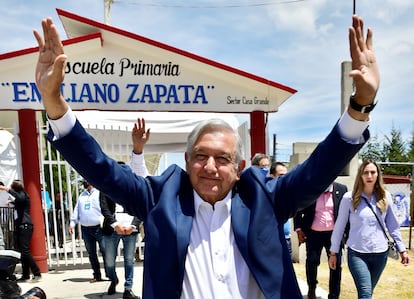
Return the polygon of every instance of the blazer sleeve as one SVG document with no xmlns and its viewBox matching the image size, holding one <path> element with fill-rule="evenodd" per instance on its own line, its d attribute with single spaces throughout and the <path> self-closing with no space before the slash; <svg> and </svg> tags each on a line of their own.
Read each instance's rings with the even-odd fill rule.
<svg viewBox="0 0 414 299">
<path fill-rule="evenodd" d="M 112 224 L 116 222 L 115 215 L 114 217 L 115 207 L 115 202 L 107 195 L 102 192 L 100 192 L 100 196 L 99 196 L 101 212 L 104 218 L 103 223 L 102 231 L 104 235 L 111 235 L 114 231 Z"/>
<path fill-rule="evenodd" d="M 321 142 L 318 145 L 308 158 L 302 163 L 296 166 L 286 174 L 278 178 L 272 193 L 277 218 L 283 220 L 293 217 L 298 211 L 304 209 L 314 203 L 320 194 L 333 182 L 346 166 L 358 152 L 364 143 L 356 144 L 348 143 L 340 136 L 338 125 L 336 125 L 327 137 Z M 369 140 L 369 131 L 367 130 L 363 133 L 364 140 Z"/>
<path fill-rule="evenodd" d="M 302 231 L 303 223 L 302 225 L 303 217 L 304 210 L 299 210 L 293 218 L 294 228 L 295 232 L 299 227 Z"/>
<path fill-rule="evenodd" d="M 135 175 L 129 166 L 117 164 L 117 161 L 107 156 L 103 151 L 99 144 L 86 131 L 77 120 L 75 125 L 69 133 L 65 136 L 56 140 L 54 139 L 53 131 L 49 130 L 48 139 L 53 145 L 81 176 L 90 182 L 95 188 L 109 196 L 114 201 L 120 204 L 126 208 L 128 214 L 135 216 L 143 220 L 147 217 L 148 213 L 156 204 L 153 192 L 153 187 L 148 179 Z M 176 170 L 171 165 L 171 170 L 168 174 Z"/>
<path fill-rule="evenodd" d="M 133 220 L 131 224 L 134 225 L 138 230 L 139 228 L 139 226 L 141 222 L 138 218 L 134 216 Z"/>
</svg>

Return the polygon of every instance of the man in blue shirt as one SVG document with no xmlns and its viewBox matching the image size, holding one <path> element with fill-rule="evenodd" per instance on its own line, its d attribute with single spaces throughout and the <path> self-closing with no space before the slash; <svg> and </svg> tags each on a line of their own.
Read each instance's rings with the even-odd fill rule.
<svg viewBox="0 0 414 299">
<path fill-rule="evenodd" d="M 105 249 L 102 230 L 100 226 L 100 219 L 102 216 L 100 205 L 99 196 L 100 192 L 95 188 L 86 180 L 84 180 L 83 185 L 85 189 L 79 196 L 70 219 L 69 232 L 73 235 L 76 224 L 80 222 L 82 235 L 88 255 L 93 271 L 93 278 L 89 281 L 92 283 L 98 281 L 102 281 L 102 277 L 97 252 L 97 244 L 99 244 L 99 248 L 102 256 L 104 258 Z M 105 265 L 105 258 L 104 263 Z"/>
</svg>

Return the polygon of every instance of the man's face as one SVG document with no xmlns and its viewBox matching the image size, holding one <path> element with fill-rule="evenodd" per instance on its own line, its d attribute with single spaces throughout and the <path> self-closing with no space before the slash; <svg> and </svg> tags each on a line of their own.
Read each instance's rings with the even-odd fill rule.
<svg viewBox="0 0 414 299">
<path fill-rule="evenodd" d="M 270 162 L 268 158 L 262 158 L 259 163 L 259 167 L 263 169 L 269 169 L 270 167 Z"/>
<path fill-rule="evenodd" d="M 275 169 L 275 177 L 283 176 L 283 175 L 287 173 L 287 169 L 286 167 L 281 165 L 277 165 Z"/>
<path fill-rule="evenodd" d="M 87 180 L 83 180 L 83 182 L 82 183 L 84 188 L 86 189 L 90 188 L 88 187 L 91 186 Z"/>
<path fill-rule="evenodd" d="M 212 204 L 224 198 L 233 187 L 239 178 L 239 174 L 244 166 L 244 161 L 237 167 L 235 163 L 236 155 L 236 139 L 232 131 L 228 130 L 222 130 L 221 132 L 213 131 L 204 132 L 196 142 L 193 150 L 191 154 L 185 153 L 186 165 L 186 170 L 189 175 L 192 186 L 202 199 Z"/>
</svg>

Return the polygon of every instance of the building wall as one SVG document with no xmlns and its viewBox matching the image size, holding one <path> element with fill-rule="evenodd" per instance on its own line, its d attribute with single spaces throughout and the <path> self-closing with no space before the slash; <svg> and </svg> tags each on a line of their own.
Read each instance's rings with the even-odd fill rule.
<svg viewBox="0 0 414 299">
<path fill-rule="evenodd" d="M 295 166 L 305 161 L 313 151 L 319 143 L 303 142 L 298 142 L 293 144 L 292 154 L 290 158 L 289 169 L 291 169 Z M 343 184 L 347 186 L 350 191 L 353 187 L 355 178 L 358 168 L 358 156 L 356 155 L 349 164 L 344 170 L 342 175 L 338 176 L 336 181 Z M 294 262 L 304 263 L 306 258 L 306 252 L 304 243 L 300 247 L 299 245 L 296 232 L 292 231 L 291 233 L 292 249 L 292 257 Z M 322 254 L 321 261 L 326 260 L 325 256 L 326 255 Z M 293 231 L 293 222 L 291 227 Z"/>
</svg>

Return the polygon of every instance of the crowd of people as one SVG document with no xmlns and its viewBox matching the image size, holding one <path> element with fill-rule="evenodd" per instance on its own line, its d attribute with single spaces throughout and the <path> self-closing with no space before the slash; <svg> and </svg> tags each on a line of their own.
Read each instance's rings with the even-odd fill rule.
<svg viewBox="0 0 414 299">
<path fill-rule="evenodd" d="M 362 19 L 354 15 L 349 34 L 352 69 L 350 73 L 354 80 L 355 89 L 348 108 L 326 138 L 306 161 L 276 179 L 263 174 L 263 169 L 252 167 L 244 170 L 245 164 L 239 135 L 226 123 L 218 119 L 201 122 L 190 134 L 185 155 L 186 171 L 175 165 L 171 166 L 159 177 L 149 177 L 136 176 L 107 156 L 79 123 L 61 94 L 59 87 L 65 78 L 63 70 L 66 59 L 60 39 L 52 20 L 48 18 L 42 21 L 44 36 L 35 31 L 40 51 L 36 72 L 36 80 L 51 127 L 50 140 L 65 158 L 84 178 L 125 208 L 129 214 L 137 217 L 145 222 L 146 238 L 143 294 L 144 298 L 301 298 L 284 233 L 283 226 L 287 220 L 315 202 L 336 178 L 369 137 L 368 126 L 370 113 L 375 107 L 374 101 L 379 85 L 379 73 L 373 49 L 372 30 L 368 29 L 365 39 Z M 331 247 L 330 262 L 333 271 L 337 267 L 333 260 L 338 257 L 339 247 Z M 404 264 L 408 264 L 408 257 L 401 242 L 398 246 Z M 133 153 L 132 158 L 137 163 L 143 160 L 143 153 Z M 348 242 L 352 240 L 353 226 L 351 221 Z M 321 222 L 314 227 L 316 231 L 326 224 Z M 385 203 L 382 198 L 373 199 L 380 203 Z M 333 226 L 329 225 L 325 229 L 330 230 Z M 98 173 L 106 173 L 104 178 Z"/>
<path fill-rule="evenodd" d="M 317 197 L 316 201 L 304 209 L 298 211 L 293 218 L 294 230 L 297 234 L 298 244 L 306 244 L 306 252 L 305 271 L 308 288 L 307 299 L 317 299 L 316 295 L 318 266 L 320 265 L 322 250 L 325 250 L 330 269 L 328 299 L 340 299 L 342 263 L 342 251 L 347 247 L 347 256 L 348 266 L 355 283 L 359 299 L 371 298 L 375 287 L 387 263 L 389 237 L 381 227 L 385 227 L 391 237 L 396 243 L 402 265 L 408 265 L 409 258 L 400 233 L 398 220 L 392 207 L 392 198 L 390 193 L 385 189 L 381 171 L 377 163 L 372 160 L 365 160 L 359 168 L 355 181 L 353 190 L 348 192 L 347 186 L 334 181 Z M 277 161 L 272 163 L 270 157 L 262 153 L 256 153 L 252 159 L 251 165 L 260 169 L 264 175 L 276 178 L 286 174 L 288 170 L 285 164 Z M 290 227 L 286 225 L 289 221 L 283 226 L 288 247 L 291 246 L 290 237 Z"/>
<path fill-rule="evenodd" d="M 134 294 L 132 288 L 133 284 L 136 244 L 139 225 L 141 221 L 136 217 L 129 215 L 121 205 L 117 204 L 108 196 L 91 185 L 87 180 L 83 181 L 84 190 L 78 197 L 72 214 L 69 228 L 69 232 L 73 234 L 78 223 L 80 224 L 82 238 L 86 248 L 93 273 L 90 283 L 100 282 L 104 280 L 98 255 L 98 247 L 103 260 L 103 269 L 106 277 L 110 280 L 110 284 L 106 294 L 111 295 L 116 294 L 116 287 L 119 282 L 119 279 L 116 273 L 116 260 L 119 244 L 122 239 L 123 246 L 123 254 L 125 281 L 124 286 L 123 299 L 139 299 L 140 297 Z M 118 164 L 125 164 L 122 161 Z"/>
<path fill-rule="evenodd" d="M 149 137 L 144 120 L 138 119 L 132 134 L 133 149 L 130 167 L 107 156 L 95 141 L 80 124 L 60 92 L 60 86 L 64 79 L 66 57 L 58 32 L 51 18 L 42 19 L 43 35 L 34 30 L 39 47 L 39 56 L 36 71 L 36 82 L 50 125 L 49 140 L 62 155 L 84 179 L 84 192 L 79 196 L 71 218 L 70 233 L 79 222 L 93 272 L 92 283 L 103 279 L 97 253 L 97 243 L 103 257 L 105 274 L 111 281 L 107 294 L 114 294 L 119 281 L 114 265 L 118 243 L 122 240 L 124 247 L 125 284 L 123 298 L 139 298 L 132 291 L 131 257 L 139 223 L 145 222 L 145 252 L 142 295 L 144 299 L 241 298 L 303 299 L 292 265 L 290 231 L 286 226 L 294 216 L 294 226 L 300 243 L 307 243 L 306 270 L 309 299 L 316 298 L 317 272 L 323 247 L 329 257 L 330 274 L 329 298 L 339 298 L 340 291 L 342 250 L 345 243 L 347 250 L 348 266 L 355 282 L 359 298 L 372 298 L 373 291 L 387 262 L 388 240 L 381 227 L 386 228 L 397 245 L 402 264 L 408 265 L 409 260 L 391 204 L 391 195 L 385 190 L 380 169 L 374 161 L 364 161 L 357 173 L 353 189 L 348 192 L 346 187 L 334 181 L 369 138 L 369 115 L 375 106 L 374 101 L 379 85 L 379 72 L 373 49 L 372 30 L 368 29 L 365 38 L 362 18 L 355 15 L 348 33 L 355 89 L 348 108 L 325 139 L 316 148 L 307 160 L 288 171 L 282 163 L 271 165 L 267 155 L 257 155 L 251 160 L 253 167 L 246 167 L 241 140 L 237 132 L 223 120 L 215 119 L 200 122 L 189 135 L 185 155 L 185 170 L 173 164 L 159 176 L 150 176 L 146 171 L 143 148 Z M 0 186 L 12 195 L 17 213 L 16 224 L 22 258 L 23 280 L 42 277 L 28 249 L 33 228 L 29 212 L 30 202 L 21 182 L 15 180 L 11 187 Z M 100 223 L 100 215 L 104 216 L 104 227 Z"/>
<path fill-rule="evenodd" d="M 135 256 L 137 241 L 137 237 L 142 220 L 136 216 L 131 215 L 124 206 L 117 203 L 108 195 L 92 186 L 87 180 L 83 180 L 84 191 L 79 195 L 72 214 L 69 228 L 69 232 L 73 234 L 76 226 L 79 222 L 81 229 L 81 234 L 84 241 L 88 256 L 93 272 L 91 283 L 102 281 L 103 277 L 98 257 L 98 246 L 102 257 L 105 271 L 105 276 L 109 278 L 110 282 L 107 292 L 108 296 L 116 293 L 116 287 L 119 281 L 116 271 L 116 258 L 120 241 L 122 241 L 123 247 L 124 273 L 125 279 L 124 286 L 123 299 L 137 299 L 141 297 L 135 295 L 132 289 L 133 285 Z M 150 135 L 150 130 L 145 128 L 145 119 L 137 119 L 131 134 L 133 149 L 134 153 L 142 155 L 144 150 L 144 146 L 148 142 Z M 131 170 L 136 174 L 146 178 L 149 174 L 145 164 L 142 159 L 139 163 L 131 163 L 128 165 L 122 161 L 116 162 L 127 170 Z"/>
</svg>

